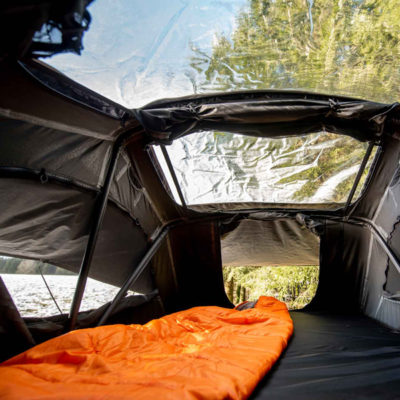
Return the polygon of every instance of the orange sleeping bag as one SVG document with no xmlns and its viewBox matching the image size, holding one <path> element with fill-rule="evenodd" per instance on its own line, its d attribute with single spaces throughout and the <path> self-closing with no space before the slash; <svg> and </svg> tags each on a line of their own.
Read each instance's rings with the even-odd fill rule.
<svg viewBox="0 0 400 400">
<path fill-rule="evenodd" d="M 269 370 L 286 346 L 293 330 L 293 325 L 285 304 L 271 297 L 261 297 L 254 308 L 242 311 L 211 306 L 194 308 L 169 315 L 142 325 L 112 325 L 74 331 L 43 343 L 0 364 L 0 399 L 209 399 L 244 399 L 248 397 L 259 381 Z"/>
</svg>

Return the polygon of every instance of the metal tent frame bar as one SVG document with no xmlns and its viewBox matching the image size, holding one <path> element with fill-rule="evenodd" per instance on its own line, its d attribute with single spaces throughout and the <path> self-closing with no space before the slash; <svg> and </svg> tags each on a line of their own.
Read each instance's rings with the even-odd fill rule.
<svg viewBox="0 0 400 400">
<path fill-rule="evenodd" d="M 368 228 L 387 255 L 395 267 L 400 274 L 400 262 L 398 258 L 390 246 L 382 235 L 379 231 L 378 227 L 371 221 L 367 219 L 363 218 L 353 218 L 344 222 Z"/>
<path fill-rule="evenodd" d="M 349 194 L 344 208 L 343 213 L 346 214 L 350 206 L 356 190 L 364 172 L 371 154 L 374 146 L 375 146 L 375 143 L 371 141 L 369 144 L 366 152 L 361 163 L 352 187 Z"/>
<path fill-rule="evenodd" d="M 160 145 L 161 149 L 162 152 L 168 167 L 170 173 L 172 178 L 178 194 L 183 207 L 187 209 L 187 207 L 183 194 L 182 190 L 179 183 L 174 169 L 172 163 L 165 145 Z"/>
<path fill-rule="evenodd" d="M 169 231 L 172 226 L 165 226 L 159 233 L 143 257 L 129 278 L 125 282 L 116 295 L 108 307 L 99 321 L 97 325 L 98 326 L 104 325 L 107 320 L 117 305 L 120 301 L 125 296 L 127 292 L 130 288 L 137 280 L 145 269 L 163 242 Z"/>
<path fill-rule="evenodd" d="M 400 261 L 399 259 L 388 243 L 380 232 L 378 227 L 374 223 L 374 222 L 366 218 L 358 217 L 346 218 L 348 217 L 335 217 L 319 215 L 320 216 L 315 216 L 316 219 L 320 219 L 323 218 L 328 221 L 332 221 L 345 223 L 351 225 L 356 226 L 367 229 L 371 232 L 373 236 L 379 244 L 395 267 L 400 274 Z M 309 218 L 313 219 L 313 217 Z"/>
<path fill-rule="evenodd" d="M 95 248 L 106 210 L 113 177 L 116 167 L 121 148 L 122 148 L 128 138 L 137 132 L 138 128 L 124 132 L 120 135 L 114 143 L 111 154 L 104 183 L 96 201 L 93 211 L 91 229 L 79 272 L 77 283 L 68 318 L 68 330 L 72 330 L 75 329 L 78 314 L 83 297 L 88 277 Z"/>
</svg>

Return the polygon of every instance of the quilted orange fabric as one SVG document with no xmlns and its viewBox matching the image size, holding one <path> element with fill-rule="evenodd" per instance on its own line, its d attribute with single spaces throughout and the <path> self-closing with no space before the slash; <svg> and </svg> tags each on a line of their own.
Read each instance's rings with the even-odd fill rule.
<svg viewBox="0 0 400 400">
<path fill-rule="evenodd" d="M 166 316 L 143 325 L 112 325 L 74 331 L 41 344 L 1 364 L 0 369 L 0 399 L 205 399 L 244 399 L 248 397 L 258 382 L 268 371 L 286 346 L 293 330 L 293 325 L 285 304 L 271 297 L 261 297 L 254 308 L 242 311 L 211 306 L 194 308 Z"/>
</svg>

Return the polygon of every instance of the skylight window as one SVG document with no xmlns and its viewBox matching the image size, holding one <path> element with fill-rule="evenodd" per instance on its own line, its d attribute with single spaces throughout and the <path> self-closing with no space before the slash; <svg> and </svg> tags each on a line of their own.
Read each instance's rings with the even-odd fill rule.
<svg viewBox="0 0 400 400">
<path fill-rule="evenodd" d="M 204 93 L 262 89 L 297 89 L 362 98 L 379 102 L 390 103 L 398 99 L 400 83 L 400 22 L 394 1 L 367 2 L 358 0 L 334 1 L 294 1 L 206 0 L 171 0 L 167 2 L 159 0 L 121 0 L 117 2 L 109 0 L 97 0 L 88 7 L 93 20 L 83 39 L 84 49 L 81 56 L 73 54 L 59 54 L 45 61 L 76 81 L 126 107 L 136 108 L 159 99 Z"/>
</svg>

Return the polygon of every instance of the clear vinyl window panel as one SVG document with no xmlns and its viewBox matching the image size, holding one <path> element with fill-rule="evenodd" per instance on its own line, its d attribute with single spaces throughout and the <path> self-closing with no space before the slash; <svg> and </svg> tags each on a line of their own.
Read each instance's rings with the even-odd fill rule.
<svg viewBox="0 0 400 400">
<path fill-rule="evenodd" d="M 162 98 L 238 90 L 273 89 L 297 89 L 363 98 L 379 102 L 392 102 L 399 98 L 400 76 L 400 17 L 398 0 L 327 0 L 323 1 L 209 0 L 146 0 L 96 0 L 88 7 L 93 20 L 83 39 L 84 49 L 81 56 L 65 53 L 44 59 L 49 64 L 83 85 L 129 108 L 140 107 L 149 102 Z"/>
<path fill-rule="evenodd" d="M 187 205 L 194 205 L 224 203 L 238 203 L 301 204 L 314 205 L 325 204 L 340 205 L 346 202 L 369 143 L 363 143 L 349 137 L 330 133 L 318 133 L 281 139 L 258 138 L 223 132 L 209 131 L 196 133 L 177 140 L 167 148 L 174 170 Z M 376 152 L 375 148 L 370 157 L 354 196 L 353 201 L 359 196 Z M 171 189 L 175 188 L 160 149 L 156 147 L 156 153 Z M 175 190 L 173 190 L 175 200 L 178 201 Z"/>
</svg>

